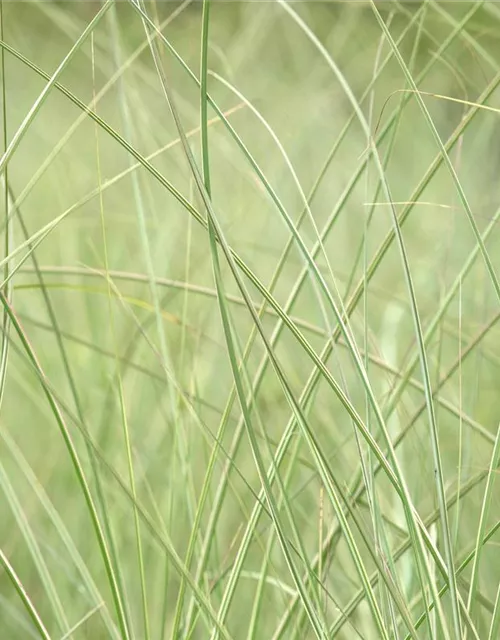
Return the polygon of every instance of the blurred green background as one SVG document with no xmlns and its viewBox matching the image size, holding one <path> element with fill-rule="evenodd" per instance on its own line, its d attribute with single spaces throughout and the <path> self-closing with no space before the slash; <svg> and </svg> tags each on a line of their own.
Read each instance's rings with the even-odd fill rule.
<svg viewBox="0 0 500 640">
<path fill-rule="evenodd" d="M 500 9 L 496 3 L 377 2 L 377 7 L 420 92 L 456 175 L 454 181 L 430 126 L 369 3 L 271 2 L 212 2 L 209 12 L 208 91 L 247 148 L 245 155 L 211 106 L 208 127 L 212 204 L 228 245 L 268 290 L 291 233 L 249 157 L 250 153 L 310 252 L 323 234 L 314 260 L 339 310 L 348 309 L 350 330 L 392 440 L 403 434 L 396 453 L 413 502 L 442 555 L 445 535 L 437 515 L 435 464 L 412 308 L 397 241 L 378 251 L 395 224 L 380 178 L 380 165 L 398 215 L 423 333 L 429 332 L 426 349 L 448 506 L 449 532 L 456 566 L 474 549 L 499 420 L 499 300 L 460 196 L 458 181 L 497 274 L 499 267 L 499 156 Z M 122 1 L 106 11 L 57 80 L 108 125 L 107 131 L 54 86 L 10 158 L 2 184 L 2 238 L 10 228 L 10 252 L 63 213 L 69 213 L 31 252 L 26 244 L 11 260 L 11 305 L 55 397 L 79 457 L 109 547 L 132 638 L 146 638 L 141 583 L 146 585 L 150 637 L 171 638 L 179 608 L 178 638 L 210 638 L 210 626 L 199 613 L 190 586 L 180 606 L 181 575 L 158 539 L 163 538 L 185 563 L 191 535 L 194 551 L 186 569 L 217 613 L 262 483 L 237 398 L 218 304 L 208 232 L 138 159 L 140 153 L 206 220 L 206 214 L 160 82 L 138 10 Z M 0 544 L 52 638 L 106 638 L 120 635 L 108 578 L 75 469 L 37 375 L 16 329 L 11 325 L 0 418 Z M 317 584 L 305 583 L 332 638 L 381 638 L 365 599 L 350 611 L 347 605 L 362 586 L 345 536 L 338 533 L 338 519 L 306 440 L 296 426 L 273 490 L 300 575 L 315 571 Z M 366 493 L 355 493 L 353 477 L 366 489 L 361 463 L 375 464 L 341 402 L 321 377 L 303 411 L 338 486 L 352 504 L 369 542 L 349 519 L 367 573 L 378 572 L 368 549 L 384 557 L 413 621 L 425 610 L 412 550 L 397 559 L 395 549 L 409 536 L 403 508 L 384 471 L 376 475 L 377 516 L 385 541 L 379 550 L 373 527 L 374 510 Z M 102 5 L 84 2 L 5 3 L 2 7 L 4 66 L 2 74 L 4 137 L 10 143 L 46 84 L 34 65 L 51 76 Z M 224 622 L 231 638 L 273 638 L 297 591 L 266 506 L 254 529 Z M 294 240 L 271 292 L 283 309 L 297 282 L 301 285 L 288 313 L 317 354 L 335 337 L 327 367 L 383 450 L 387 450 L 345 337 L 337 336 L 337 319 L 310 267 L 303 278 L 305 256 Z M 260 459 L 268 469 L 293 410 L 269 362 L 257 389 L 248 392 Z M 195 76 L 200 77 L 202 2 L 147 2 L 146 11 Z M 200 164 L 200 89 L 164 43 L 159 44 L 160 59 L 196 161 Z M 497 534 L 483 546 L 471 616 L 480 638 L 487 638 L 494 616 L 500 572 Z M 298 399 L 316 366 L 287 328 L 272 347 L 292 392 Z M 40 637 L 6 572 L 0 575 L 0 638 Z M 234 334 L 242 351 L 255 325 L 221 251 L 222 275 Z M 124 488 L 130 486 L 124 423 L 129 432 L 137 498 L 151 525 L 139 524 L 145 579 L 141 582 L 133 503 Z M 299 600 L 281 631 L 283 638 L 312 638 L 318 635 Z M 407 630 L 385 591 L 375 586 L 392 637 L 405 638 Z M 259 337 L 251 345 L 242 376 L 246 384 L 256 376 L 267 349 Z M 499 493 L 492 487 L 485 530 L 498 522 Z M 458 574 L 457 592 L 467 601 L 472 563 Z M 263 332 L 270 338 L 279 318 L 269 307 L 262 317 Z M 243 275 L 255 306 L 261 308 L 263 294 Z M 441 637 L 434 623 L 416 630 L 417 637 Z M 451 601 L 443 595 L 443 617 L 451 621 Z M 217 490 L 228 472 L 227 489 L 217 504 Z M 126 140 L 137 156 L 110 134 L 109 129 Z M 325 550 L 319 567 L 312 562 L 322 544 Z M 214 473 L 206 475 L 214 451 Z"/>
</svg>

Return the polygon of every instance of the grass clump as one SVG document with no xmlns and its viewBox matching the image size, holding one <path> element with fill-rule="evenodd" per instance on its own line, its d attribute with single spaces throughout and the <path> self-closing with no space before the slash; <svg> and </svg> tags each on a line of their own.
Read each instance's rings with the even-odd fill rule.
<svg viewBox="0 0 500 640">
<path fill-rule="evenodd" d="M 100 3 L 1 3 L 2 152 L 0 158 L 2 209 L 0 400 L 0 636 L 8 638 L 364 638 L 497 638 L 500 622 L 497 471 L 500 462 L 498 325 L 500 296 L 497 251 L 500 209 L 497 202 L 500 49 L 494 35 L 500 15 L 496 3 L 293 3 L 108 1 Z"/>
</svg>

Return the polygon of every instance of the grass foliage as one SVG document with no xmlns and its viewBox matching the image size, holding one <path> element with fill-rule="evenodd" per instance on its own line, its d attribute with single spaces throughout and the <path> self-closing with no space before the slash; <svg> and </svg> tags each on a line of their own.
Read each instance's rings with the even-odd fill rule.
<svg viewBox="0 0 500 640">
<path fill-rule="evenodd" d="M 500 496 L 496 478 L 500 463 L 500 281 L 499 124 L 500 112 L 500 8 L 496 2 L 260 2 L 105 0 L 101 2 L 0 2 L 1 139 L 0 532 L 0 637 L 60 639 L 395 639 L 496 640 L 500 633 Z"/>
</svg>

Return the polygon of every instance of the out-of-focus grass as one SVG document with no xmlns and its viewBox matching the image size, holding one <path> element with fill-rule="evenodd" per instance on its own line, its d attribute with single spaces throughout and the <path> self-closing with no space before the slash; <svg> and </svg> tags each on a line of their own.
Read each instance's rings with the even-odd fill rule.
<svg viewBox="0 0 500 640">
<path fill-rule="evenodd" d="M 7 638 L 352 638 L 497 638 L 499 625 L 498 492 L 495 482 L 499 459 L 498 204 L 500 48 L 496 39 L 500 13 L 495 3 L 340 3 L 228 2 L 138 3 L 7 3 L 2 5 L 2 348 L 0 362 L 0 560 L 0 636 Z"/>
</svg>

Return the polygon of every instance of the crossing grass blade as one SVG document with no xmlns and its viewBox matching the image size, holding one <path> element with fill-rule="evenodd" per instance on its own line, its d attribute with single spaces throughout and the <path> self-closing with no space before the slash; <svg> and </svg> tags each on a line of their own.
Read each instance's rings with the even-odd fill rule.
<svg viewBox="0 0 500 640">
<path fill-rule="evenodd" d="M 27 610 L 31 617 L 35 627 L 44 640 L 50 640 L 50 636 L 41 619 L 18 577 L 14 568 L 9 561 L 2 549 L 0 549 L 0 561 L 6 574 L 13 584 Z"/>
</svg>

